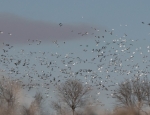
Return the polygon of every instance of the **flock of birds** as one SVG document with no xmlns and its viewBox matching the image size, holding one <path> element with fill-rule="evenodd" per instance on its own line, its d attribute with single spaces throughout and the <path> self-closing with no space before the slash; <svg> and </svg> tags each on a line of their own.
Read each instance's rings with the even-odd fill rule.
<svg viewBox="0 0 150 115">
<path fill-rule="evenodd" d="M 51 93 L 52 93 L 51 88 L 58 85 L 64 81 L 69 78 L 77 78 L 81 80 L 84 84 L 88 84 L 92 86 L 96 91 L 97 97 L 101 96 L 101 94 L 105 93 L 107 98 L 111 98 L 116 87 L 124 78 L 130 79 L 139 77 L 145 77 L 149 76 L 150 72 L 149 68 L 150 66 L 150 44 L 145 44 L 144 46 L 140 46 L 145 39 L 129 39 L 126 34 L 118 38 L 114 34 L 114 28 L 110 31 L 104 29 L 104 35 L 98 35 L 99 29 L 91 27 L 95 32 L 91 33 L 87 32 L 84 33 L 78 32 L 79 37 L 85 37 L 89 35 L 94 36 L 90 39 L 90 43 L 85 41 L 83 44 L 74 44 L 77 49 L 71 49 L 67 41 L 61 42 L 63 41 L 53 41 L 51 46 L 49 46 L 49 50 L 44 48 L 45 42 L 41 40 L 36 40 L 28 39 L 28 48 L 23 49 L 21 48 L 19 49 L 12 45 L 7 43 L 3 43 L 3 47 L 0 52 L 0 65 L 1 77 L 3 73 L 8 75 L 11 79 L 16 80 L 22 82 L 23 88 L 29 91 L 38 90 L 42 90 L 45 94 L 47 98 L 50 97 L 52 98 Z M 39 52 L 37 50 L 39 46 L 44 47 Z M 63 27 L 62 22 L 58 26 Z M 66 48 L 69 51 L 62 51 Z M 0 34 L 4 34 L 1 30 Z M 12 35 L 11 32 L 7 34 Z M 55 93 L 55 90 L 52 91 Z M 141 23 L 144 24 L 144 22 Z"/>
</svg>

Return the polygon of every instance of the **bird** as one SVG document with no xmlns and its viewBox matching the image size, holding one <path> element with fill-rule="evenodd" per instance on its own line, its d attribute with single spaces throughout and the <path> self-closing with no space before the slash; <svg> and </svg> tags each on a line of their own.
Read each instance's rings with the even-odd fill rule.
<svg viewBox="0 0 150 115">
<path fill-rule="evenodd" d="M 11 36 L 13 34 L 9 33 L 7 34 Z"/>
<path fill-rule="evenodd" d="M 0 31 L 0 34 L 3 34 L 3 31 Z"/>
<path fill-rule="evenodd" d="M 61 23 L 59 23 L 60 28 L 63 24 Z"/>
</svg>

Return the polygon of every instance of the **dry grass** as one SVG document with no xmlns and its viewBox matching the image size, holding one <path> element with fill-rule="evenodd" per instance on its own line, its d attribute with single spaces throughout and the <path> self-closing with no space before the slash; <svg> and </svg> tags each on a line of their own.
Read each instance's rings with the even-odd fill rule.
<svg viewBox="0 0 150 115">
<path fill-rule="evenodd" d="M 140 113 L 138 112 L 139 111 L 133 108 L 118 108 L 120 109 L 116 109 L 112 115 L 140 115 Z"/>
</svg>

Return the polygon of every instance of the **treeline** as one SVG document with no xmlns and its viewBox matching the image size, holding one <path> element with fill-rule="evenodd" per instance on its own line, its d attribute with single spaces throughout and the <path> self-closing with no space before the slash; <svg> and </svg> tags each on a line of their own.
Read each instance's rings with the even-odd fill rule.
<svg viewBox="0 0 150 115">
<path fill-rule="evenodd" d="M 91 86 L 87 84 L 83 84 L 79 79 L 67 79 L 67 80 L 56 87 L 58 100 L 50 102 L 50 103 L 49 107 L 44 106 L 45 102 L 44 103 L 45 100 L 42 94 L 38 92 L 35 95 L 33 100 L 32 101 L 29 106 L 25 106 L 25 105 L 22 100 L 24 96 L 23 93 L 22 83 L 19 81 L 15 80 L 11 80 L 7 78 L 4 77 L 0 79 L 0 115 L 51 115 L 55 113 L 55 115 L 102 115 L 106 114 L 113 115 L 149 115 L 150 113 L 145 108 L 149 107 L 150 105 L 150 80 L 147 78 L 139 78 L 139 77 L 131 79 L 126 79 L 122 82 L 118 84 L 118 87 L 114 90 L 113 97 L 116 101 L 116 103 L 112 112 L 108 113 L 100 111 L 101 107 L 99 106 L 98 106 L 97 102 L 91 99 L 92 86 L 91 88 Z M 54 112 L 50 112 L 50 113 L 44 111 L 45 107 L 47 109 L 52 108 Z"/>
</svg>

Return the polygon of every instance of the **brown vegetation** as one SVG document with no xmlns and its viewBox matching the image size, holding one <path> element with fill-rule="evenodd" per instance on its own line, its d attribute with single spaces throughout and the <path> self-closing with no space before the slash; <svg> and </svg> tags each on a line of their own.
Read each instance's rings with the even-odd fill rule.
<svg viewBox="0 0 150 115">
<path fill-rule="evenodd" d="M 22 111 L 23 115 L 42 115 L 42 104 L 43 98 L 41 94 L 42 93 L 36 93 L 34 99 L 31 103 L 30 107 L 28 108 L 24 106 L 22 107 Z"/>
<path fill-rule="evenodd" d="M 42 112 L 42 104 L 43 98 L 41 94 L 42 93 L 36 93 L 34 99 L 31 103 L 30 107 L 28 108 L 23 105 L 20 105 L 20 104 L 19 100 L 22 99 L 23 94 L 22 96 L 21 93 L 23 89 L 22 86 L 20 82 L 15 80 L 14 81 L 7 78 L 4 78 L 4 77 L 0 79 L 0 115 L 43 115 L 41 114 Z"/>
<path fill-rule="evenodd" d="M 88 96 L 91 89 L 89 85 L 83 85 L 82 82 L 76 79 L 69 79 L 63 83 L 58 86 L 57 88 L 59 100 L 57 101 L 52 101 L 51 106 L 56 112 L 57 115 L 71 115 L 72 113 L 76 115 L 149 115 L 148 111 L 145 111 L 144 107 L 150 106 L 149 102 L 150 96 L 150 88 L 149 81 L 146 77 L 141 79 L 137 78 L 138 79 L 134 79 L 126 80 L 120 83 L 115 91 L 114 95 L 113 95 L 116 100 L 116 108 L 112 111 L 114 112 L 105 112 L 107 111 L 101 109 L 100 106 L 91 104 L 90 105 L 91 101 L 94 103 L 92 100 L 88 100 Z M 43 109 L 44 111 L 43 105 L 44 100 L 42 94 L 40 93 L 36 93 L 34 97 L 34 99 L 31 103 L 30 106 L 26 106 L 20 103 L 19 101 L 22 96 L 21 93 L 23 89 L 21 83 L 18 81 L 14 81 L 6 78 L 2 78 L 1 80 L 0 78 L 0 115 L 47 115 L 50 113 L 44 114 Z"/>
<path fill-rule="evenodd" d="M 10 115 L 13 114 L 11 115 L 15 114 L 16 110 L 17 111 L 19 104 L 19 98 L 21 90 L 21 86 L 19 82 L 10 80 L 11 79 L 8 79 L 4 78 L 0 80 L 0 114 L 2 114 L 2 113 L 7 115 L 8 114 Z"/>
</svg>

